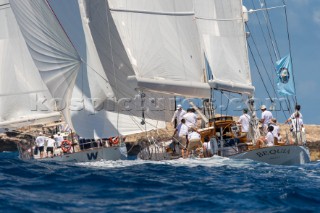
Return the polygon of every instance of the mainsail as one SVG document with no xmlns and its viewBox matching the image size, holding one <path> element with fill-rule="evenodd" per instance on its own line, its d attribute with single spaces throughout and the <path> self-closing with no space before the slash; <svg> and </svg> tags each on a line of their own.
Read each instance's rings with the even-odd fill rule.
<svg viewBox="0 0 320 213">
<path fill-rule="evenodd" d="M 201 42 L 208 64 L 213 75 L 213 79 L 208 81 L 212 88 L 229 91 L 237 93 L 252 95 L 254 88 L 252 85 L 248 57 L 246 35 L 244 24 L 242 1 L 228 0 L 195 0 L 195 15 L 197 22 Z"/>
<path fill-rule="evenodd" d="M 140 100 L 135 97 L 138 93 L 128 86 L 126 73 L 122 70 L 132 66 L 127 62 L 127 56 L 121 52 L 121 42 L 115 37 L 110 36 L 105 20 L 106 12 L 105 7 L 99 9 L 104 9 L 103 18 L 101 22 L 104 26 L 100 29 L 95 29 L 95 19 L 87 15 L 90 10 L 87 5 L 97 1 L 83 2 L 71 1 L 59 2 L 59 9 L 65 12 L 65 16 L 70 19 L 64 23 L 57 14 L 53 12 L 51 6 L 45 1 L 20 1 L 12 0 L 11 3 L 21 29 L 26 40 L 31 54 L 34 59 L 44 81 L 55 99 L 61 100 L 63 112 L 66 120 L 80 136 L 87 138 L 104 138 L 120 134 L 124 135 L 165 127 L 165 111 L 157 108 L 151 109 L 145 106 L 149 103 L 156 105 L 155 99 Z M 137 99 L 141 108 L 130 108 L 130 104 L 134 103 Z M 104 40 L 99 40 L 99 35 Z M 61 7 L 63 3 L 67 7 Z"/>
<path fill-rule="evenodd" d="M 206 81 L 198 31 L 194 17 L 193 0 L 155 0 L 151 1 L 145 0 L 135 0 L 131 1 L 121 0 L 108 0 L 111 13 L 134 71 L 133 75 L 128 78 L 139 87 L 158 92 L 181 95 L 189 97 L 201 97 L 206 98 L 210 97 L 210 88 Z"/>
<path fill-rule="evenodd" d="M 8 128 L 10 129 L 17 128 L 28 125 L 41 124 L 58 120 L 60 119 L 60 112 L 53 112 L 54 107 L 50 104 L 51 96 L 42 80 L 34 63 L 31 57 L 8 1 L 9 0 L 0 0 L 0 57 L 1 58 L 0 65 L 0 128 Z"/>
</svg>

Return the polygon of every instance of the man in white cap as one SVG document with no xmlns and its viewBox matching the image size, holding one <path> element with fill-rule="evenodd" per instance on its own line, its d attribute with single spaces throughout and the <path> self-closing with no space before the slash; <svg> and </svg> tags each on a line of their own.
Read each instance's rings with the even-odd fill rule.
<svg viewBox="0 0 320 213">
<path fill-rule="evenodd" d="M 267 129 L 268 125 L 273 117 L 272 113 L 271 112 L 267 110 L 265 105 L 262 105 L 260 108 L 262 112 L 260 121 L 258 122 L 262 123 L 263 131 L 265 133 L 267 133 Z"/>
<path fill-rule="evenodd" d="M 177 107 L 176 111 L 175 111 L 171 121 L 174 124 L 172 125 L 176 124 L 174 122 L 176 118 L 177 120 L 177 127 L 181 122 L 181 120 L 186 113 L 185 109 L 184 111 L 181 104 L 178 104 Z"/>
</svg>

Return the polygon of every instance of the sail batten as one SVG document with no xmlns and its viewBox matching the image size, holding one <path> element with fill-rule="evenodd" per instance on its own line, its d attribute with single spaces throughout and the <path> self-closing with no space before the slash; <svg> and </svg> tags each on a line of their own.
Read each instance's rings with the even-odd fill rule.
<svg viewBox="0 0 320 213">
<path fill-rule="evenodd" d="M 161 15 L 178 16 L 192 16 L 194 15 L 194 11 L 177 12 L 170 12 L 154 11 L 140 10 L 136 10 L 120 9 L 110 8 L 110 11 L 113 12 L 118 12 L 135 13 L 150 14 L 157 15 Z"/>
<path fill-rule="evenodd" d="M 209 98 L 210 96 L 210 85 L 206 83 L 193 82 L 181 81 L 176 81 L 164 79 L 158 79 L 142 78 L 135 76 L 130 76 L 128 77 L 129 83 L 130 83 L 134 85 L 134 87 L 141 88 L 143 88 L 150 91 L 154 91 L 160 93 L 175 95 L 182 95 L 188 97 L 205 98 Z"/>
</svg>

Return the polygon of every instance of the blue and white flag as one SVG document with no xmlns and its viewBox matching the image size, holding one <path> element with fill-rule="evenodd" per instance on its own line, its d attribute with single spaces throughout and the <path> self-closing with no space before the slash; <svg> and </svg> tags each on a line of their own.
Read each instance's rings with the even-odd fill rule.
<svg viewBox="0 0 320 213">
<path fill-rule="evenodd" d="M 278 61 L 276 62 L 277 80 L 277 90 L 278 94 L 282 96 L 289 95 L 294 95 L 295 93 L 294 89 L 294 85 L 292 73 L 292 68 L 290 54 L 282 58 Z"/>
</svg>

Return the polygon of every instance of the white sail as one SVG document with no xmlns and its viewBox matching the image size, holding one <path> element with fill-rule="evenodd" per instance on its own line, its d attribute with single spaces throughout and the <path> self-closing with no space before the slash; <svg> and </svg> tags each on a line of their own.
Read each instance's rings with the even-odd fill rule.
<svg viewBox="0 0 320 213">
<path fill-rule="evenodd" d="M 20 29 L 26 41 L 28 48 L 44 82 L 48 88 L 58 106 L 59 110 L 63 110 L 64 117 L 68 123 L 70 123 L 69 119 L 70 117 L 68 108 L 70 104 L 70 100 L 76 77 L 80 67 L 81 61 L 71 42 L 52 13 L 46 2 L 47 1 L 20 1 L 10 0 L 10 4 L 20 27 Z"/>
<path fill-rule="evenodd" d="M 129 79 L 139 87 L 148 89 L 154 91 L 172 94 L 177 94 L 192 97 L 210 97 L 210 86 L 205 82 L 203 56 L 201 52 L 199 36 L 194 18 L 193 0 L 134 0 L 130 1 L 124 0 L 108 0 L 111 13 L 124 46 L 134 71 L 134 75 Z"/>
<path fill-rule="evenodd" d="M 94 60 L 100 60 L 100 65 L 99 70 L 103 70 L 108 80 L 108 89 L 106 98 L 100 97 L 101 100 L 104 100 L 103 105 L 99 105 L 100 110 L 93 112 L 94 106 L 91 107 L 91 114 L 95 114 L 97 119 L 89 121 L 85 119 L 85 114 L 81 119 L 80 112 L 75 112 L 79 115 L 72 118 L 76 120 L 82 119 L 94 126 L 94 122 L 100 126 L 100 131 L 115 135 L 119 134 L 126 135 L 165 127 L 165 121 L 170 119 L 168 112 L 164 109 L 169 107 L 166 106 L 168 97 L 164 97 L 146 92 L 144 94 L 146 95 L 144 105 L 145 109 L 144 114 L 145 120 L 145 124 L 141 124 L 142 118 L 141 99 L 136 90 L 128 84 L 127 77 L 134 74 L 127 55 L 123 49 L 121 40 L 119 37 L 110 14 L 106 9 L 105 1 L 89 1 L 79 0 L 80 12 L 87 47 L 87 55 L 95 56 Z M 91 45 L 94 50 L 89 53 L 88 50 Z M 93 62 L 87 61 L 89 65 Z M 96 95 L 90 97 L 97 97 Z"/>
<path fill-rule="evenodd" d="M 247 45 L 242 8 L 242 1 L 230 0 L 195 0 L 195 14 L 200 35 L 201 43 L 205 51 L 205 55 L 214 79 L 209 81 L 211 87 L 221 90 L 225 90 L 238 93 L 242 93 L 253 94 L 254 88 L 252 85 L 248 58 L 247 49 Z"/>
<path fill-rule="evenodd" d="M 54 121 L 60 119 L 60 112 L 53 112 L 50 103 L 51 96 L 42 80 L 34 63 L 31 57 L 8 1 L 9 0 L 0 0 L 0 7 L 0 75 L 0 128 L 6 128 L 13 129 L 29 125 L 39 124 Z"/>
<path fill-rule="evenodd" d="M 123 76 L 120 64 L 126 63 L 123 58 L 127 56 L 116 57 L 116 52 L 112 52 L 109 48 L 109 43 L 115 45 L 113 40 L 107 40 L 100 43 L 96 41 L 94 36 L 89 29 L 90 23 L 90 19 L 86 15 L 86 9 L 82 1 L 67 1 L 56 3 L 61 13 L 64 13 L 65 21 L 58 22 L 59 12 L 55 14 L 51 11 L 51 7 L 44 1 L 18 1 L 12 0 L 12 5 L 15 14 L 22 29 L 31 53 L 42 76 L 50 91 L 55 98 L 61 98 L 63 104 L 67 106 L 64 110 L 64 115 L 67 121 L 75 130 L 81 136 L 87 138 L 103 138 L 113 136 L 120 134 L 125 135 L 152 129 L 165 127 L 164 113 L 145 112 L 146 120 L 146 125 L 140 125 L 142 110 L 126 109 L 126 100 L 122 103 L 120 99 L 128 98 L 132 99 L 138 93 L 131 88 L 128 88 L 127 78 L 120 78 Z M 99 29 L 96 35 L 104 34 L 105 25 L 100 32 Z M 114 58 L 118 60 L 116 65 L 110 62 Z M 106 55 L 101 55 L 99 50 L 109 53 Z M 114 71 L 118 75 L 113 77 L 113 81 L 108 80 L 114 75 Z M 107 105 L 111 103 L 111 109 L 109 109 Z M 119 107 L 123 103 L 125 109 Z M 117 51 L 117 47 L 113 50 Z"/>
</svg>

